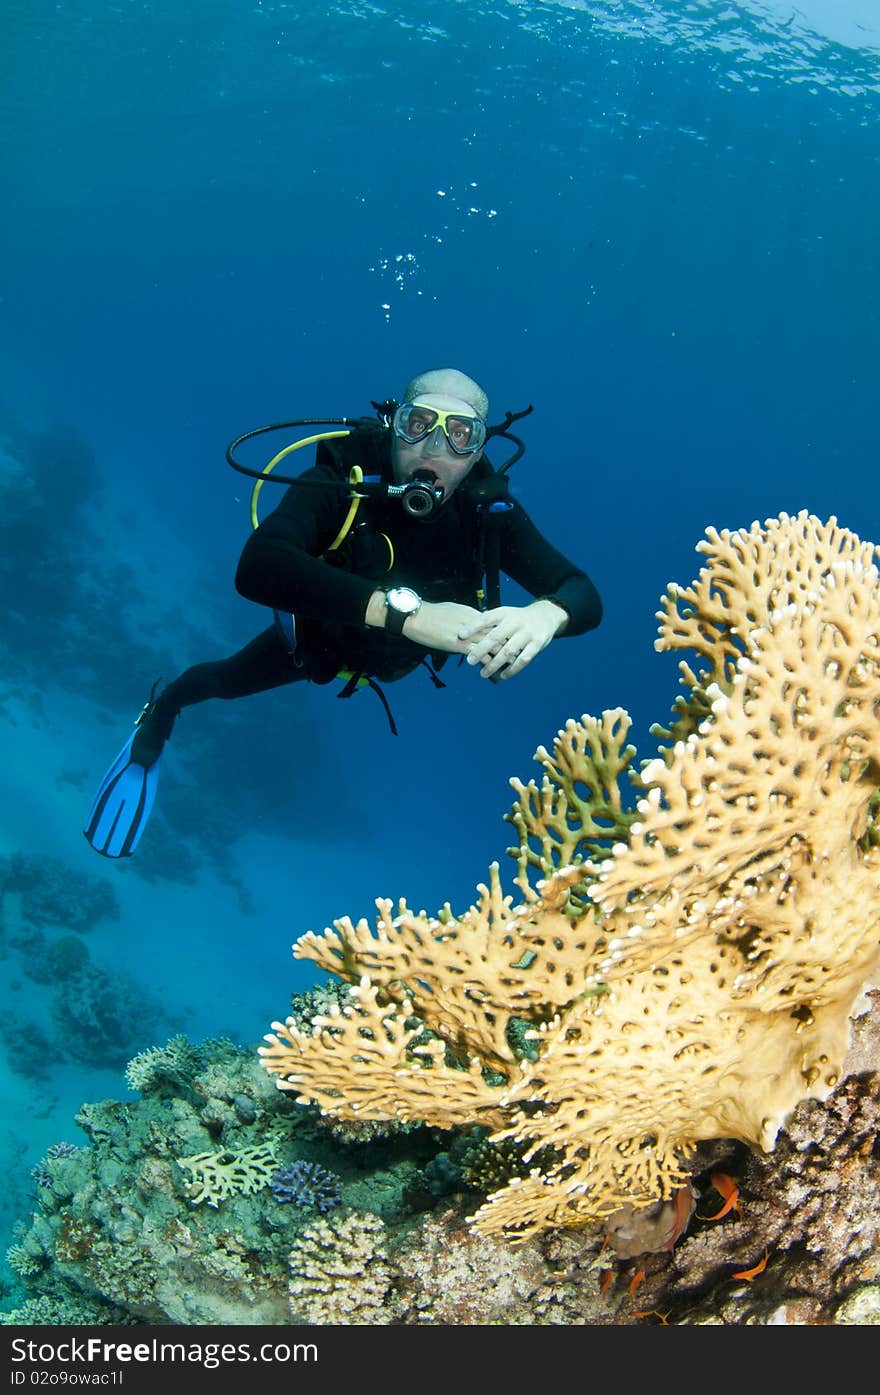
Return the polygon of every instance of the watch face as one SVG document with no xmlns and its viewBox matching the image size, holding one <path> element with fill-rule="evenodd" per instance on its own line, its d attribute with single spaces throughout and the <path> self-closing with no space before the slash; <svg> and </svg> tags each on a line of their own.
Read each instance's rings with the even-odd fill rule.
<svg viewBox="0 0 880 1395">
<path fill-rule="evenodd" d="M 387 594 L 387 602 L 392 608 L 400 613 L 408 615 L 413 613 L 420 608 L 420 598 L 413 590 L 404 587 L 390 588 Z"/>
</svg>

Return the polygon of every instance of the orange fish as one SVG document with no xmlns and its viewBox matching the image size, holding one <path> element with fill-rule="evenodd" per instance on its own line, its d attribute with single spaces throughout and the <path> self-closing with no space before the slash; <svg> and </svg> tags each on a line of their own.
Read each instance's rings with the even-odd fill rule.
<svg viewBox="0 0 880 1395">
<path fill-rule="evenodd" d="M 722 1208 L 713 1215 L 707 1215 L 700 1218 L 709 1221 L 718 1220 L 733 1209 L 741 1216 L 738 1188 L 733 1180 L 726 1174 L 719 1172 L 711 1173 L 710 1183 L 718 1193 L 725 1199 Z"/>
<path fill-rule="evenodd" d="M 693 1194 L 690 1185 L 686 1184 L 675 1190 L 673 1198 L 673 1219 L 668 1239 L 663 1247 L 672 1253 L 677 1240 L 686 1229 L 695 1206 Z"/>
<path fill-rule="evenodd" d="M 612 1283 L 614 1275 L 613 1271 L 610 1267 L 603 1274 L 600 1282 L 602 1294 L 606 1293 Z"/>
<path fill-rule="evenodd" d="M 633 1296 L 637 1288 L 646 1279 L 646 1274 L 644 1269 L 639 1269 L 635 1274 L 630 1282 L 628 1289 L 629 1296 Z"/>
<path fill-rule="evenodd" d="M 735 1279 L 741 1279 L 749 1281 L 753 1279 L 765 1269 L 768 1261 L 768 1252 L 765 1251 L 763 1258 L 753 1267 L 749 1269 L 735 1273 L 731 1277 Z"/>
</svg>

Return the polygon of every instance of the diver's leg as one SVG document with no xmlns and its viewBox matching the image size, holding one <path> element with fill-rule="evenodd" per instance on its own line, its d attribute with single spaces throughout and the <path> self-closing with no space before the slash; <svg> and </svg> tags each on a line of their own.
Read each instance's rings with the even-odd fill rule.
<svg viewBox="0 0 880 1395">
<path fill-rule="evenodd" d="M 228 700 L 243 697 L 302 680 L 306 677 L 305 669 L 292 655 L 275 627 L 271 626 L 230 658 L 198 664 L 186 670 L 149 703 L 139 722 L 131 749 L 131 759 L 145 766 L 152 765 L 160 754 L 182 708 L 215 698 Z"/>
</svg>

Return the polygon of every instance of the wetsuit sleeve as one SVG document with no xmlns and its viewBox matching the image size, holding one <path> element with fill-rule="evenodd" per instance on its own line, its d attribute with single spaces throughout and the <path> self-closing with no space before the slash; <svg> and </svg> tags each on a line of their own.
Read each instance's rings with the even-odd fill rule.
<svg viewBox="0 0 880 1395">
<path fill-rule="evenodd" d="M 235 578 L 236 590 L 247 599 L 278 610 L 350 624 L 362 624 L 368 599 L 375 588 L 375 582 L 344 571 L 320 559 L 339 531 L 349 508 L 350 496 L 343 489 L 306 484 L 291 484 L 277 508 L 264 519 L 248 539 L 241 554 Z M 339 483 L 339 472 L 330 465 L 318 465 L 304 472 L 302 479 Z"/>
<path fill-rule="evenodd" d="M 602 619 L 602 601 L 590 577 L 550 544 L 520 505 L 514 501 L 514 507 L 506 516 L 502 537 L 500 563 L 502 571 L 534 597 L 552 599 L 569 614 L 569 623 L 560 637 L 575 636 L 597 627 Z"/>
</svg>

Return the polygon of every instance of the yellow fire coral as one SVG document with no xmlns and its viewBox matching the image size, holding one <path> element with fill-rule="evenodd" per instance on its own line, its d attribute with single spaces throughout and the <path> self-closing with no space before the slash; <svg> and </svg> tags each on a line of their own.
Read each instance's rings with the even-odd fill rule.
<svg viewBox="0 0 880 1395">
<path fill-rule="evenodd" d="M 448 905 L 435 917 L 380 899 L 376 927 L 342 918 L 321 935 L 304 934 L 293 952 L 352 982 L 351 1005 L 314 1018 L 310 1030 L 276 1022 L 260 1057 L 279 1085 L 342 1119 L 422 1120 L 439 1128 L 474 1122 L 524 1147 L 522 1173 L 490 1197 L 472 1219 L 477 1231 L 522 1240 L 549 1227 L 576 1225 L 669 1195 L 687 1174 L 687 1158 L 696 1141 L 729 1136 L 768 1150 L 788 1112 L 804 1097 L 824 1098 L 838 1079 L 856 1001 L 880 968 L 880 835 L 875 825 L 880 779 L 880 585 L 873 546 L 837 524 L 802 513 L 732 532 L 710 529 L 698 548 L 707 562 L 690 588 L 671 585 L 661 602 L 658 649 L 694 651 L 699 668 L 680 663 L 682 687 L 670 727 L 652 729 L 666 745 L 636 773 L 624 710 L 568 722 L 549 752 L 541 747 L 542 784 L 514 782 L 518 905 L 502 891 L 496 864 L 474 907 L 456 917 Z M 635 792 L 626 808 L 623 781 Z"/>
<path fill-rule="evenodd" d="M 203 1152 L 178 1159 L 179 1166 L 191 1172 L 191 1179 L 185 1186 L 193 1206 L 205 1202 L 214 1209 L 231 1196 L 237 1194 L 248 1195 L 268 1185 L 277 1167 L 277 1141 L 269 1140 L 262 1143 L 241 1146 L 236 1151 Z"/>
</svg>

